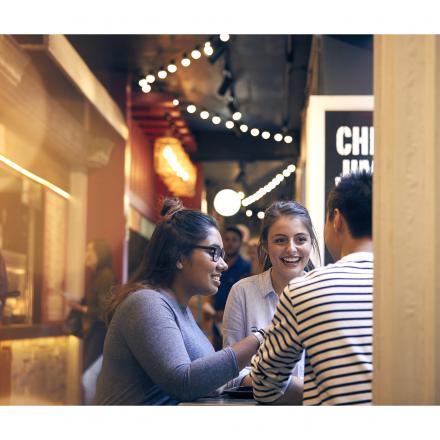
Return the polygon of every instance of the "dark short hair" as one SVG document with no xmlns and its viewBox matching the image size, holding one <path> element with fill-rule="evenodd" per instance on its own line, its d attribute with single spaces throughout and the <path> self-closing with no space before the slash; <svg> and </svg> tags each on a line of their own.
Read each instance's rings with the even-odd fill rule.
<svg viewBox="0 0 440 440">
<path fill-rule="evenodd" d="M 227 226 L 224 231 L 227 232 L 232 232 L 238 235 L 240 239 L 240 241 L 243 241 L 243 234 L 241 230 L 238 227 L 234 226 Z"/>
<path fill-rule="evenodd" d="M 333 221 L 334 215 L 334 209 L 338 209 L 345 219 L 352 237 L 357 238 L 372 237 L 372 173 L 368 171 L 357 171 L 343 176 L 339 182 L 330 192 L 327 199 L 327 211 L 329 219 Z"/>
<path fill-rule="evenodd" d="M 270 228 L 280 217 L 287 216 L 299 218 L 307 229 L 311 238 L 312 246 L 318 258 L 319 258 L 319 246 L 309 213 L 305 207 L 299 203 L 294 201 L 275 201 L 266 209 L 264 218 L 262 223 L 258 247 L 258 256 L 261 264 L 264 270 L 268 269 L 272 266 L 267 252 L 265 248 L 267 248 L 268 233 Z M 314 268 L 313 264 L 310 260 L 306 267 L 307 271 Z"/>
</svg>

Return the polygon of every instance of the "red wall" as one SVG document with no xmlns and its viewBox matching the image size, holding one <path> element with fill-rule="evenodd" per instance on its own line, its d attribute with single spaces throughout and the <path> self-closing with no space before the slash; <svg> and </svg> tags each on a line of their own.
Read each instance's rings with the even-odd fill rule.
<svg viewBox="0 0 440 440">
<path fill-rule="evenodd" d="M 109 163 L 105 167 L 89 170 L 88 179 L 87 224 L 87 242 L 96 239 L 106 239 L 112 247 L 113 251 L 113 266 L 115 274 L 117 278 L 117 282 L 121 282 L 122 276 L 122 257 L 125 223 L 123 202 L 124 190 L 124 147 L 120 146 L 115 146 L 112 151 Z"/>
<path fill-rule="evenodd" d="M 130 190 L 138 197 L 142 200 L 145 205 L 145 210 L 141 213 L 150 220 L 154 222 L 157 201 L 156 192 L 156 179 L 154 169 L 154 160 L 153 147 L 145 137 L 142 132 L 134 122 L 130 126 L 131 158 L 130 181 Z"/>
</svg>

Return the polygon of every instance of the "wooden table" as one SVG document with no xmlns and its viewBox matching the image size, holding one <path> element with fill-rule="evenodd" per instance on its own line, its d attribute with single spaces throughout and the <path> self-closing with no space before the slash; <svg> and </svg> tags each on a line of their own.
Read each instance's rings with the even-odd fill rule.
<svg viewBox="0 0 440 440">
<path fill-rule="evenodd" d="M 218 396 L 214 397 L 210 397 L 200 398 L 194 401 L 188 402 L 182 402 L 178 405 L 185 406 L 206 406 L 204 405 L 213 406 L 221 405 L 236 406 L 251 406 L 258 405 L 258 402 L 251 398 L 232 398 L 225 394 Z"/>
</svg>

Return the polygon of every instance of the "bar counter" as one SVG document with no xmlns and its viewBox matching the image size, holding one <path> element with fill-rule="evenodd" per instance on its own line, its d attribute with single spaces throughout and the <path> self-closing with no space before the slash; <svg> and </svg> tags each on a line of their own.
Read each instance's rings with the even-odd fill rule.
<svg viewBox="0 0 440 440">
<path fill-rule="evenodd" d="M 11 324 L 9 325 L 0 325 L 0 340 L 8 340 L 31 339 L 43 337 L 66 336 L 65 332 L 63 331 L 62 324 L 37 324 L 33 325 L 25 324 Z"/>
</svg>

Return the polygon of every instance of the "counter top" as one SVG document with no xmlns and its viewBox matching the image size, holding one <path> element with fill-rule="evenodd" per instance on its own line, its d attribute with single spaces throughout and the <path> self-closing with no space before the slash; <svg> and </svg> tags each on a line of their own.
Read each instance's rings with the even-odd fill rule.
<svg viewBox="0 0 440 440">
<path fill-rule="evenodd" d="M 45 337 L 60 336 L 66 336 L 62 324 L 37 324 L 33 325 L 19 324 L 13 324 L 9 325 L 0 325 L 0 340 L 11 340 L 24 339 Z"/>
</svg>

